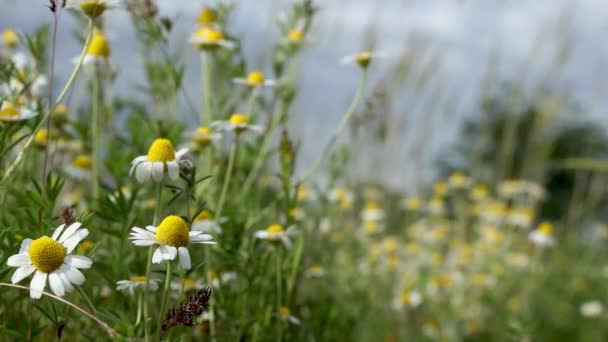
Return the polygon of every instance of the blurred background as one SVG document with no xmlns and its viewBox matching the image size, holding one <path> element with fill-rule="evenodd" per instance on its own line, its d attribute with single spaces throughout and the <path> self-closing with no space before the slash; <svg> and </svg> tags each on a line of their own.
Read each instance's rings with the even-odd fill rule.
<svg viewBox="0 0 608 342">
<path fill-rule="evenodd" d="M 560 102 L 551 116 L 603 124 L 606 89 L 602 74 L 608 52 L 603 40 L 608 24 L 602 14 L 608 12 L 608 2 L 601 0 L 442 0 L 426 1 L 404 0 L 326 0 L 315 3 L 318 12 L 308 37 L 310 44 L 302 53 L 298 61 L 298 85 L 302 86 L 295 104 L 291 124 L 299 128 L 294 132 L 302 143 L 300 167 L 310 162 L 319 152 L 343 114 L 356 88 L 359 74 L 355 67 L 340 65 L 340 58 L 369 47 L 383 56 L 373 63 L 372 81 L 367 89 L 375 94 L 367 103 L 378 109 L 360 116 L 355 122 L 363 132 L 376 132 L 380 141 L 361 142 L 358 167 L 351 171 L 360 179 L 411 192 L 417 191 L 416 184 L 433 180 L 441 170 L 434 167 L 438 158 L 458 168 L 467 163 L 451 148 L 464 138 L 460 134 L 468 119 L 474 121 L 488 114 L 482 104 L 494 96 L 507 98 L 515 86 L 522 98 L 507 111 L 519 112 L 531 102 Z M 241 40 L 248 66 L 271 73 L 271 47 L 280 34 L 276 28 L 277 14 L 290 2 L 275 0 L 239 1 L 228 21 L 227 31 Z M 126 11 L 117 10 L 106 18 L 106 28 L 113 50 L 112 61 L 120 69 L 114 92 L 142 96 L 135 86 L 144 80 L 144 71 L 135 47 L 135 34 Z M 158 4 L 160 15 L 175 19 L 172 44 L 179 50 L 187 71 L 184 91 L 195 100 L 200 90 L 198 69 L 199 53 L 187 43 L 198 13 L 206 2 L 160 0 Z M 44 0 L 2 0 L 1 27 L 14 27 L 27 33 L 43 22 L 51 22 L 51 14 Z M 56 88 L 61 87 L 72 67 L 72 58 L 78 54 L 79 42 L 66 33 L 78 29 L 74 18 L 67 12 L 60 28 Z M 383 145 L 383 154 L 364 153 L 376 143 Z M 184 104 L 180 103 L 183 121 L 192 118 Z M 379 169 L 369 169 L 380 163 L 384 166 Z"/>
</svg>

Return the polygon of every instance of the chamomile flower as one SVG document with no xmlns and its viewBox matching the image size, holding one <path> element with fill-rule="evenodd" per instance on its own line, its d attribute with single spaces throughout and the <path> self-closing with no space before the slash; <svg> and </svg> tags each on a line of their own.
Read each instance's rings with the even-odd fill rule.
<svg viewBox="0 0 608 342">
<path fill-rule="evenodd" d="M 159 288 L 158 284 L 159 280 L 157 279 L 150 279 L 148 282 L 146 276 L 134 276 L 127 280 L 119 280 L 116 284 L 117 286 L 115 290 L 129 292 L 132 296 L 138 288 L 142 290 L 142 291 L 146 288 L 146 284 L 148 284 L 148 290 L 155 291 Z"/>
<path fill-rule="evenodd" d="M 280 319 L 286 322 L 288 322 L 292 324 L 297 325 L 301 324 L 301 321 L 296 317 L 292 315 L 290 309 L 287 307 L 281 307 L 277 315 Z"/>
<path fill-rule="evenodd" d="M 7 265 L 11 267 L 18 267 L 11 279 L 11 283 L 17 283 L 34 273 L 33 277 L 30 283 L 30 297 L 34 299 L 40 298 L 48 280 L 51 291 L 61 297 L 73 289 L 73 285 L 82 285 L 86 279 L 79 269 L 89 269 L 93 263 L 89 258 L 78 255 L 70 255 L 80 242 L 89 235 L 89 231 L 85 228 L 80 228 L 82 223 L 76 222 L 65 228 L 64 224 L 56 228 L 51 237 L 43 236 L 35 240 L 29 239 L 24 239 L 18 254 L 9 257 Z"/>
<path fill-rule="evenodd" d="M 393 309 L 399 312 L 403 312 L 406 307 L 414 308 L 418 306 L 422 303 L 422 296 L 419 292 L 414 290 L 410 291 L 404 289 L 397 295 L 393 301 L 392 305 Z"/>
<path fill-rule="evenodd" d="M 167 139 L 160 138 L 155 140 L 150 147 L 147 155 L 139 156 L 133 160 L 130 174 L 135 172 L 137 180 L 142 183 L 151 180 L 158 182 L 163 180 L 167 177 L 172 180 L 179 178 L 180 166 L 187 167 L 191 167 L 190 161 L 182 159 L 189 149 L 181 149 L 176 152 L 173 147 L 172 143 Z"/>
<path fill-rule="evenodd" d="M 287 39 L 290 43 L 297 44 L 301 43 L 303 41 L 305 34 L 303 30 L 298 28 L 295 28 L 290 30 L 287 34 Z"/>
<path fill-rule="evenodd" d="M 344 65 L 349 64 L 356 64 L 363 68 L 367 68 L 372 61 L 372 60 L 382 56 L 381 54 L 375 53 L 369 50 L 364 50 L 349 56 L 343 57 L 340 63 Z"/>
<path fill-rule="evenodd" d="M 264 87 L 273 87 L 277 85 L 276 80 L 266 79 L 265 75 L 261 71 L 252 71 L 248 74 L 246 78 L 234 78 L 233 81 L 236 84 L 244 85 L 252 89 L 258 89 Z"/>
<path fill-rule="evenodd" d="M 203 50 L 213 50 L 221 47 L 229 49 L 233 49 L 235 47 L 235 43 L 231 41 L 225 39 L 224 33 L 220 30 L 207 26 L 203 26 L 198 28 L 194 35 L 190 39 L 190 43 Z"/>
<path fill-rule="evenodd" d="M 457 171 L 453 173 L 452 173 L 448 179 L 448 186 L 452 189 L 460 189 L 465 188 L 470 186 L 472 182 L 472 179 L 464 174 L 464 173 Z"/>
<path fill-rule="evenodd" d="M 43 128 L 42 128 L 35 133 L 34 140 L 34 145 L 39 148 L 44 148 L 47 144 L 49 140 L 49 135 L 47 129 Z"/>
<path fill-rule="evenodd" d="M 12 28 L 6 28 L 1 34 L 3 45 L 11 49 L 15 48 L 19 45 L 20 41 L 19 36 L 16 31 Z"/>
<path fill-rule="evenodd" d="M 529 240 L 537 246 L 545 248 L 546 247 L 553 247 L 556 243 L 554 235 L 554 229 L 552 224 L 548 222 L 543 222 L 533 231 L 529 235 Z"/>
<path fill-rule="evenodd" d="M 197 18 L 197 23 L 202 26 L 210 26 L 214 25 L 217 21 L 217 14 L 215 10 L 211 8 L 207 7 L 204 7 L 199 13 L 198 17 Z"/>
<path fill-rule="evenodd" d="M 329 201 L 334 203 L 338 203 L 343 209 L 347 209 L 351 208 L 354 201 L 354 194 L 349 190 L 343 187 L 336 187 L 329 192 L 328 197 Z"/>
<path fill-rule="evenodd" d="M 582 316 L 589 318 L 594 318 L 599 316 L 603 314 L 604 310 L 604 306 L 603 305 L 600 301 L 594 300 L 595 301 L 591 301 L 583 303 L 580 307 L 580 312 Z"/>
<path fill-rule="evenodd" d="M 327 273 L 325 269 L 319 264 L 313 264 L 304 272 L 305 276 L 312 278 L 319 278 L 324 277 Z"/>
<path fill-rule="evenodd" d="M 405 199 L 404 204 L 405 209 L 408 210 L 413 211 L 417 211 L 421 209 L 423 205 L 423 203 L 421 199 L 417 196 L 413 196 Z"/>
<path fill-rule="evenodd" d="M 510 224 L 516 227 L 523 228 L 527 228 L 532 225 L 535 218 L 535 212 L 533 208 L 514 208 L 510 209 L 506 217 L 506 221 Z"/>
<path fill-rule="evenodd" d="M 226 121 L 216 121 L 211 124 L 212 128 L 225 131 L 233 132 L 238 135 L 248 131 L 259 133 L 263 132 L 263 127 L 260 125 L 251 124 L 248 116 L 239 113 L 235 113 Z"/>
<path fill-rule="evenodd" d="M 110 66 L 109 59 L 111 52 L 109 44 L 104 34 L 100 30 L 95 30 L 92 37 L 83 60 L 83 66 L 90 71 L 97 70 L 107 70 Z M 79 58 L 75 58 L 74 61 L 77 62 Z"/>
<path fill-rule="evenodd" d="M 91 173 L 92 165 L 92 159 L 87 155 L 82 154 L 75 157 L 70 166 L 66 167 L 66 173 L 72 177 L 79 180 L 83 180 L 89 178 Z"/>
<path fill-rule="evenodd" d="M 374 201 L 370 201 L 366 203 L 365 207 L 361 213 L 361 217 L 363 221 L 379 221 L 383 219 L 385 215 L 384 211 L 381 207 L 379 203 Z"/>
<path fill-rule="evenodd" d="M 11 102 L 5 101 L 0 108 L 0 122 L 5 122 L 7 123 L 21 121 L 30 119 L 37 116 L 39 114 L 30 110 L 25 107 Z"/>
<path fill-rule="evenodd" d="M 258 231 L 254 234 L 256 238 L 266 240 L 275 243 L 282 243 L 285 247 L 289 249 L 292 247 L 292 243 L 290 237 L 297 234 L 298 230 L 295 226 L 291 226 L 286 229 L 280 224 L 273 224 L 269 226 L 268 225 L 267 229 Z"/>
<path fill-rule="evenodd" d="M 220 141 L 223 135 L 220 132 L 214 131 L 208 126 L 200 126 L 194 131 L 190 133 L 190 138 L 196 150 L 197 149 L 202 148 L 211 145 L 213 145 Z"/>
<path fill-rule="evenodd" d="M 210 244 L 216 244 L 213 240 L 213 236 L 197 231 L 189 231 L 187 223 L 180 216 L 171 215 L 164 218 L 158 226 L 159 227 L 148 226 L 144 229 L 137 227 L 133 227 L 129 237 L 136 246 L 149 246 L 158 244 L 159 246 L 154 253 L 152 258 L 152 262 L 157 264 L 165 260 L 169 261 L 174 260 L 178 254 L 180 263 L 183 269 L 190 269 L 191 265 L 190 253 L 186 247 L 193 243 Z"/>
<path fill-rule="evenodd" d="M 213 215 L 207 210 L 202 210 L 194 219 L 192 225 L 192 231 L 199 231 L 203 233 L 211 234 L 215 234 L 222 235 L 222 230 L 220 224 L 213 219 Z M 220 222 L 224 222 L 228 219 L 224 218 L 220 218 Z"/>
<path fill-rule="evenodd" d="M 92 19 L 96 18 L 105 12 L 109 8 L 115 7 L 120 4 L 120 0 L 68 0 L 64 3 L 66 8 L 72 8 L 81 10 L 83 13 Z"/>
</svg>

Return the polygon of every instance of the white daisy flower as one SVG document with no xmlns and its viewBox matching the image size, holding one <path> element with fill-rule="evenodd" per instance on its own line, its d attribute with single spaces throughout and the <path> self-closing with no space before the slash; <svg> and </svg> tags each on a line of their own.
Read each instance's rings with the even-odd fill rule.
<svg viewBox="0 0 608 342">
<path fill-rule="evenodd" d="M 512 208 L 508 213 L 506 217 L 506 221 L 510 224 L 516 227 L 523 228 L 527 228 L 532 225 L 535 218 L 535 213 L 533 208 Z"/>
<path fill-rule="evenodd" d="M 234 84 L 245 85 L 250 88 L 254 89 L 258 89 L 264 87 L 275 87 L 278 83 L 274 80 L 266 79 L 264 74 L 260 71 L 251 71 L 246 78 L 234 78 L 233 80 Z"/>
<path fill-rule="evenodd" d="M 301 321 L 296 317 L 292 315 L 290 309 L 286 307 L 281 307 L 278 312 L 277 315 L 280 319 L 286 322 L 293 323 L 291 324 L 297 325 L 301 324 Z"/>
<path fill-rule="evenodd" d="M 312 278 L 319 278 L 324 277 L 327 273 L 325 269 L 319 264 L 313 264 L 304 272 L 305 276 Z"/>
<path fill-rule="evenodd" d="M 197 18 L 197 23 L 202 26 L 214 26 L 214 25 L 217 21 L 217 15 L 216 11 L 212 8 L 208 7 L 204 7 L 199 13 L 199 14 Z"/>
<path fill-rule="evenodd" d="M 219 132 L 211 130 L 211 128 L 207 126 L 201 126 L 194 130 L 193 132 L 189 133 L 189 137 L 193 143 L 196 148 L 201 147 L 205 147 L 209 145 L 215 145 L 222 139 L 222 134 Z"/>
<path fill-rule="evenodd" d="M 472 183 L 472 179 L 464 174 L 464 173 L 457 171 L 453 173 L 452 173 L 448 179 L 448 186 L 452 189 L 457 189 L 468 188 Z"/>
<path fill-rule="evenodd" d="M 582 316 L 589 318 L 594 318 L 600 316 L 604 311 L 604 307 L 602 303 L 600 301 L 594 300 L 595 301 L 591 301 L 583 303 L 580 307 L 580 312 Z"/>
<path fill-rule="evenodd" d="M 228 121 L 216 121 L 211 124 L 211 127 L 220 130 L 233 132 L 236 134 L 240 134 L 249 131 L 259 133 L 263 132 L 263 127 L 260 125 L 254 125 L 249 122 L 249 117 L 243 114 L 237 113 L 233 113 Z"/>
<path fill-rule="evenodd" d="M 36 117 L 38 113 L 30 110 L 23 106 L 17 105 L 11 102 L 5 101 L 0 108 L 0 122 L 14 122 L 26 120 Z"/>
<path fill-rule="evenodd" d="M 29 239 L 24 239 L 18 254 L 9 257 L 7 265 L 11 267 L 18 267 L 11 279 L 11 283 L 17 283 L 34 273 L 33 277 L 30 283 L 30 297 L 34 299 L 40 298 L 48 280 L 51 291 L 61 297 L 73 289 L 73 285 L 82 285 L 86 279 L 79 269 L 87 269 L 91 267 L 92 261 L 84 256 L 70 254 L 82 240 L 88 236 L 89 232 L 86 228 L 80 228 L 82 223 L 76 222 L 65 229 L 64 223 L 55 230 L 51 237 L 44 236 L 35 240 Z"/>
<path fill-rule="evenodd" d="M 2 32 L 1 37 L 3 45 L 7 47 L 12 49 L 16 48 L 19 44 L 20 43 L 20 39 L 18 33 L 12 28 L 7 28 Z"/>
<path fill-rule="evenodd" d="M 379 221 L 383 219 L 385 215 L 384 211 L 377 202 L 373 201 L 369 201 L 371 202 L 367 202 L 365 207 L 361 213 L 361 216 L 362 220 L 367 221 Z"/>
<path fill-rule="evenodd" d="M 190 269 L 191 265 L 190 255 L 187 246 L 194 243 L 209 244 L 217 244 L 212 240 L 213 236 L 197 231 L 189 231 L 187 223 L 180 216 L 171 215 L 164 218 L 158 227 L 148 226 L 144 229 L 137 227 L 133 227 L 129 237 L 136 246 L 150 246 L 155 244 L 159 245 L 152 257 L 152 262 L 158 264 L 165 260 L 169 261 L 174 260 L 178 254 L 180 264 L 184 270 Z"/>
<path fill-rule="evenodd" d="M 119 0 L 67 0 L 65 4 L 65 8 L 72 8 L 81 10 L 84 14 L 91 18 L 95 18 L 101 15 L 106 9 L 116 7 L 122 2 Z"/>
<path fill-rule="evenodd" d="M 174 280 L 170 285 L 173 290 L 179 291 L 182 287 L 183 285 L 183 292 L 187 292 L 198 289 L 202 289 L 205 285 L 201 279 L 190 277 L 185 277 L 182 279 Z"/>
<path fill-rule="evenodd" d="M 532 231 L 529 235 L 529 240 L 534 244 L 540 247 L 552 247 L 556 245 L 556 240 L 553 234 L 553 225 L 547 222 L 543 222 L 538 226 L 536 230 Z"/>
<path fill-rule="evenodd" d="M 336 187 L 329 192 L 328 197 L 329 201 L 333 203 L 338 203 L 343 209 L 347 209 L 352 207 L 354 200 L 354 194 L 349 190 L 343 187 Z"/>
<path fill-rule="evenodd" d="M 159 280 L 157 279 L 150 279 L 148 282 L 146 276 L 135 276 L 127 280 L 121 280 L 116 283 L 117 285 L 116 290 L 129 292 L 132 296 L 139 287 L 143 291 L 146 286 L 146 282 L 148 285 L 148 289 L 151 291 L 155 291 L 159 288 L 158 284 Z"/>
<path fill-rule="evenodd" d="M 225 39 L 223 32 L 215 29 L 209 26 L 203 26 L 198 28 L 194 35 L 190 39 L 190 43 L 191 43 L 200 49 L 211 50 L 220 47 L 231 49 L 235 48 L 235 43 L 231 41 Z"/>
<path fill-rule="evenodd" d="M 292 245 L 290 237 L 298 233 L 298 229 L 294 226 L 289 226 L 286 231 L 281 225 L 277 224 L 272 224 L 267 229 L 258 231 L 255 234 L 255 238 L 267 240 L 273 242 L 281 242 L 286 248 L 291 249 Z"/>
<path fill-rule="evenodd" d="M 139 156 L 133 160 L 130 174 L 135 172 L 138 182 L 145 182 L 151 179 L 157 182 L 161 181 L 167 177 L 172 180 L 179 178 L 180 166 L 191 167 L 190 161 L 181 159 L 188 151 L 188 149 L 181 149 L 176 152 L 173 147 L 172 143 L 167 139 L 157 139 L 151 144 L 147 155 Z"/>
<path fill-rule="evenodd" d="M 85 180 L 89 178 L 91 174 L 92 165 L 92 161 L 89 155 L 77 155 L 72 162 L 72 164 L 65 168 L 65 172 L 72 177 L 79 180 Z"/>
<path fill-rule="evenodd" d="M 415 308 L 419 306 L 422 302 L 422 295 L 418 291 L 412 290 L 414 291 L 403 290 L 397 295 L 393 301 L 392 306 L 395 311 L 402 312 L 407 307 Z"/>
<path fill-rule="evenodd" d="M 207 210 L 203 210 L 194 218 L 192 226 L 192 231 L 199 231 L 203 233 L 222 235 L 222 230 L 220 224 L 213 219 L 213 215 Z M 218 221 L 222 223 L 227 221 L 227 218 L 222 217 Z"/>
<path fill-rule="evenodd" d="M 109 60 L 111 52 L 108 41 L 104 34 L 100 30 L 95 30 L 88 46 L 82 63 L 84 67 L 88 72 L 109 70 L 111 66 Z M 75 57 L 73 60 L 74 63 L 78 63 L 79 57 Z"/>
<path fill-rule="evenodd" d="M 363 68 L 367 68 L 373 59 L 384 56 L 378 53 L 374 53 L 369 50 L 365 50 L 359 52 L 352 55 L 346 56 L 341 59 L 341 65 L 353 64 L 357 64 Z"/>
</svg>

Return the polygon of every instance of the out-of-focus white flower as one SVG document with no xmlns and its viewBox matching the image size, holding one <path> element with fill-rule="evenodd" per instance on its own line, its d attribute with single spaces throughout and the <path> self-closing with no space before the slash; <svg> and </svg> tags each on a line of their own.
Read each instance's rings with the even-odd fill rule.
<svg viewBox="0 0 608 342">
<path fill-rule="evenodd" d="M 603 314 L 604 310 L 604 306 L 603 305 L 600 301 L 594 300 L 595 301 L 591 301 L 583 303 L 580 307 L 580 312 L 582 316 L 589 318 L 594 318 L 599 316 Z"/>
<path fill-rule="evenodd" d="M 534 244 L 540 247 L 552 247 L 556 245 L 556 241 L 553 235 L 554 233 L 554 229 L 552 224 L 547 222 L 543 222 L 533 231 L 529 235 L 529 240 Z"/>
</svg>

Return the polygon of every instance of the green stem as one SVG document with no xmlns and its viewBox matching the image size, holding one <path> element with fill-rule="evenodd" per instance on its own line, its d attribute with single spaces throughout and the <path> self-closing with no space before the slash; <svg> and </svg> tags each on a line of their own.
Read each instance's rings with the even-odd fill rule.
<svg viewBox="0 0 608 342">
<path fill-rule="evenodd" d="M 63 99 L 72 85 L 81 67 L 92 36 L 93 28 L 93 21 L 90 19 L 87 31 L 87 37 L 80 56 L 78 62 L 72 72 L 69 79 L 52 106 L 43 116 L 32 132 L 31 134 L 25 143 L 23 148 L 19 153 L 14 161 L 6 170 L 0 183 L 0 185 L 4 185 L 9 179 L 21 162 L 25 153 L 31 145 L 37 133 L 49 118 L 50 114 L 54 112 L 57 106 Z"/>
<path fill-rule="evenodd" d="M 216 339 L 215 325 L 214 312 L 214 308 L 213 297 L 209 303 L 208 314 L 209 312 L 209 319 L 210 337 L 211 341 L 215 341 Z M 211 266 L 210 268 L 211 258 L 209 248 L 204 248 L 205 252 L 204 274 L 205 274 L 208 283 L 210 286 L 212 281 L 211 276 Z"/>
<path fill-rule="evenodd" d="M 81 295 L 89 307 L 90 310 L 94 313 L 96 313 L 96 310 L 94 306 L 89 298 L 84 291 L 80 286 L 76 286 L 80 295 Z"/>
<path fill-rule="evenodd" d="M 279 247 L 277 247 L 275 252 L 276 270 L 276 276 L 277 298 L 277 313 L 280 313 L 282 306 L 282 289 L 281 254 Z M 277 341 L 282 341 L 282 319 L 283 318 L 279 317 L 277 327 Z"/>
<path fill-rule="evenodd" d="M 252 89 L 248 99 L 246 111 L 245 115 L 250 118 L 250 122 L 256 122 L 255 118 L 256 119 L 253 112 L 253 106 L 254 106 L 258 91 L 254 88 L 255 89 Z"/>
<path fill-rule="evenodd" d="M 309 169 L 305 172 L 298 183 L 302 183 L 311 176 L 320 165 L 323 161 L 324 157 L 330 153 L 332 148 L 340 134 L 344 129 L 348 123 L 361 99 L 365 88 L 367 77 L 367 69 L 364 69 L 362 75 L 361 80 L 359 86 L 351 103 L 342 119 L 336 129 L 333 133 L 328 143 L 315 161 L 311 165 Z"/>
<path fill-rule="evenodd" d="M 202 86 L 202 99 L 201 124 L 206 123 L 208 124 L 214 120 L 214 116 L 212 110 L 212 96 L 211 91 L 212 77 L 211 73 L 212 69 L 211 65 L 212 61 L 212 57 L 211 52 L 207 52 L 203 51 L 201 54 Z"/>
<path fill-rule="evenodd" d="M 93 197 L 95 200 L 99 198 L 99 180 L 100 172 L 99 174 L 100 167 L 99 144 L 100 125 L 99 110 L 99 94 L 100 94 L 98 74 L 96 72 L 93 80 L 91 118 L 91 126 L 92 164 L 92 175 Z"/>
<path fill-rule="evenodd" d="M 154 246 L 149 246 L 146 267 L 146 282 L 144 290 L 144 300 L 143 304 L 144 318 L 144 324 L 145 342 L 150 341 L 150 336 L 149 311 L 148 307 L 149 301 L 149 286 L 151 270 L 152 262 L 153 250 Z M 158 182 L 156 190 L 156 203 L 153 220 L 153 225 L 157 226 L 161 210 L 162 198 L 162 194 L 163 182 Z"/>
<path fill-rule="evenodd" d="M 143 297 L 143 293 L 139 293 L 138 295 L 137 310 L 137 314 L 135 326 L 139 325 L 139 324 L 141 321 L 142 313 Z"/>
<path fill-rule="evenodd" d="M 232 142 L 230 152 L 227 171 L 224 180 L 217 207 L 217 213 L 216 217 L 218 221 L 221 216 L 226 194 L 231 177 L 238 144 L 238 137 L 235 135 L 234 141 Z"/>
<path fill-rule="evenodd" d="M 155 341 L 160 341 L 160 338 L 162 330 L 162 325 L 164 317 L 164 314 L 166 306 L 167 296 L 169 291 L 172 273 L 172 261 L 167 261 L 166 277 L 164 287 L 159 316 L 157 332 Z"/>
</svg>

